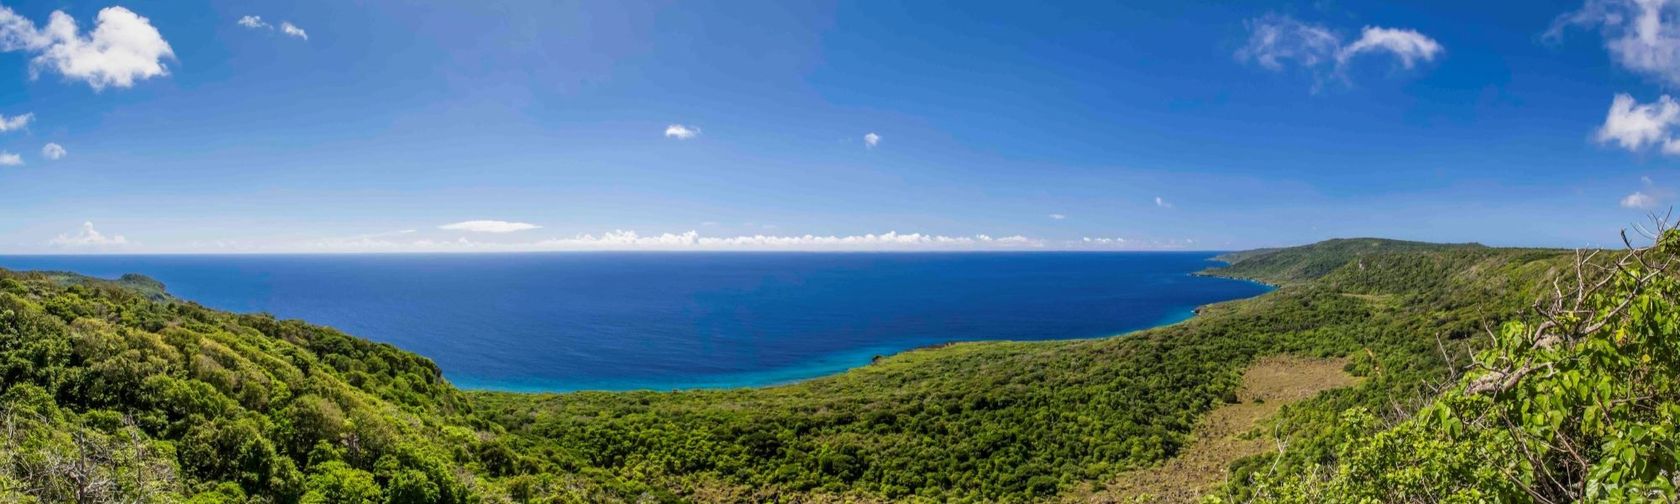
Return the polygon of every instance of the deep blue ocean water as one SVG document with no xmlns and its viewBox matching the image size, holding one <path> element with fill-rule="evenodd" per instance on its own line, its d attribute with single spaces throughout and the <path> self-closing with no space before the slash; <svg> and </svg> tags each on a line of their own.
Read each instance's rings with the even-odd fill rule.
<svg viewBox="0 0 1680 504">
<path fill-rule="evenodd" d="M 19 270 L 62 270 L 109 278 L 132 272 L 162 280 L 174 295 L 215 308 L 303 319 L 423 354 L 437 362 L 451 381 L 465 388 L 534 391 L 664 389 L 768 385 L 816 377 L 867 364 L 875 356 L 951 341 L 1056 339 L 1097 337 L 1181 321 L 1198 305 L 1262 294 L 1267 288 L 1257 283 L 1189 275 L 1210 265 L 1211 253 L 545 253 L 464 255 L 57 256 L 0 256 L 0 267 Z"/>
</svg>

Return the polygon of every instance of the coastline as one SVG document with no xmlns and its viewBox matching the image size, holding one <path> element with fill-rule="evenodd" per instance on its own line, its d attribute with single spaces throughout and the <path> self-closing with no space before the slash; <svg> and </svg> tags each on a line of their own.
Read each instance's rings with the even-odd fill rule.
<svg viewBox="0 0 1680 504">
<path fill-rule="evenodd" d="M 1255 289 L 1245 287 L 1219 296 L 1173 300 L 1171 295 L 1154 293 L 1148 285 L 1133 288 L 1134 297 L 1165 299 L 1137 312 L 1122 300 L 1108 305 L 1133 315 L 1110 319 L 1108 328 L 1096 325 L 1077 331 L 1055 331 L 1053 318 L 1040 320 L 1023 332 L 998 338 L 985 338 L 986 334 L 964 336 L 947 334 L 902 334 L 894 341 L 882 341 L 878 344 L 834 351 L 767 369 L 751 369 L 710 374 L 677 372 L 682 368 L 649 367 L 644 375 L 632 377 L 601 376 L 554 378 L 474 372 L 455 372 L 439 363 L 447 380 L 459 389 L 473 391 L 525 393 L 543 393 L 712 390 L 728 390 L 778 387 L 839 375 L 909 352 L 942 348 L 961 343 L 1015 342 L 1022 343 L 1107 339 L 1190 321 L 1210 306 L 1232 301 L 1255 298 L 1273 290 L 1275 286 L 1249 279 L 1208 274 L 1204 271 L 1185 271 L 1199 266 L 1191 265 L 1170 274 L 1182 278 L 1235 280 L 1259 287 Z M 190 276 L 170 284 L 181 289 L 199 288 L 182 296 L 171 296 L 186 302 L 199 303 L 208 302 L 203 295 L 215 298 L 215 289 L 206 289 L 204 279 Z M 104 264 L 92 271 L 68 265 L 62 269 L 88 272 L 63 274 L 82 278 L 89 273 L 107 273 L 110 277 L 119 268 L 130 270 L 131 264 Z M 387 340 L 368 337 L 365 328 L 348 327 L 340 330 L 349 335 L 387 343 L 417 353 L 423 350 Z M 238 313 L 256 313 L 261 311 L 241 304 L 232 296 L 233 303 L 221 302 L 206 305 Z M 163 292 L 162 282 L 150 281 L 158 291 Z M 343 325 L 320 321 L 311 323 L 339 327 Z M 297 317 L 306 321 L 319 321 L 314 317 Z M 1139 315 L 1153 315 L 1153 321 Z M 1068 286 L 1058 286 L 1056 290 L 1066 290 Z"/>
<path fill-rule="evenodd" d="M 904 347 L 886 346 L 857 349 L 814 360 L 811 364 L 791 366 L 767 370 L 717 375 L 700 380 L 686 379 L 665 381 L 666 386 L 650 385 L 660 381 L 643 379 L 617 381 L 618 386 L 592 386 L 554 380 L 509 380 L 459 379 L 444 376 L 455 387 L 466 392 L 549 395 L 561 395 L 581 393 L 615 393 L 638 392 L 670 393 L 700 391 L 724 391 L 781 387 L 841 375 L 856 369 L 866 368 L 887 359 L 913 352 L 937 350 L 957 345 L 1006 342 L 1017 343 L 1038 343 L 1089 340 L 1123 337 L 1139 332 L 1157 329 L 1190 321 L 1201 315 L 1206 308 L 1214 305 L 1258 298 L 1275 291 L 1279 286 L 1251 279 L 1191 272 L 1185 275 L 1247 282 L 1262 286 L 1264 290 L 1251 296 L 1239 297 L 1177 310 L 1146 326 L 1096 336 L 1023 340 L 1018 339 L 958 341 L 949 341 Z M 613 384 L 609 379 L 592 383 Z M 651 384 L 646 386 L 624 385 L 629 383 Z M 674 383 L 686 383 L 691 385 L 681 386 Z"/>
</svg>

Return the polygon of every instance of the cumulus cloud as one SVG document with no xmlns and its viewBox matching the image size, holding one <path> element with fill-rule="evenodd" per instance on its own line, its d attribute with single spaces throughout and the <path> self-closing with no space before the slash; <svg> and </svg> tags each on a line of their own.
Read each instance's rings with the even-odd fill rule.
<svg viewBox="0 0 1680 504">
<path fill-rule="evenodd" d="M 1157 207 L 1166 208 L 1173 208 L 1173 205 L 1162 198 L 1162 197 L 1158 196 L 1154 198 L 1154 202 Z"/>
<path fill-rule="evenodd" d="M 671 124 L 665 129 L 664 136 L 668 138 L 675 138 L 681 140 L 686 140 L 694 138 L 701 134 L 701 130 L 697 127 L 692 127 L 679 124 Z"/>
<path fill-rule="evenodd" d="M 1656 198 L 1641 191 L 1637 191 L 1622 198 L 1620 205 L 1625 208 L 1633 208 L 1648 209 L 1656 207 L 1659 204 Z"/>
<path fill-rule="evenodd" d="M 47 143 L 42 147 L 41 152 L 42 157 L 49 160 L 57 160 L 61 159 L 67 155 L 67 149 L 56 143 Z"/>
<path fill-rule="evenodd" d="M 1665 154 L 1680 154 L 1680 143 L 1674 136 L 1672 130 L 1680 121 L 1680 103 L 1665 94 L 1654 102 L 1645 104 L 1639 103 L 1630 95 L 1623 93 L 1615 95 L 1603 124 L 1596 133 L 1597 141 L 1604 144 L 1614 144 L 1631 151 L 1639 151 L 1648 146 L 1658 145 Z"/>
<path fill-rule="evenodd" d="M 0 114 L 0 133 L 22 129 L 26 127 L 34 118 L 34 113 L 24 113 L 26 114 L 8 117 Z"/>
<path fill-rule="evenodd" d="M 308 40 L 308 35 L 304 30 L 289 22 L 282 22 L 280 29 L 282 33 L 289 36 L 296 37 L 301 39 Z"/>
<path fill-rule="evenodd" d="M 523 222 L 514 222 L 495 220 L 473 220 L 441 225 L 438 229 L 486 233 L 508 233 L 536 229 L 542 227 L 537 225 Z"/>
<path fill-rule="evenodd" d="M 98 12 L 93 29 L 84 35 L 80 31 L 74 19 L 62 11 L 53 11 L 45 28 L 39 30 L 33 22 L 18 15 L 8 8 L 0 7 L 0 52 L 23 51 L 35 54 L 31 66 L 32 76 L 44 69 L 56 72 L 71 80 L 83 81 L 96 90 L 112 87 L 130 88 L 135 81 L 168 75 L 168 69 L 161 61 L 175 57 L 172 48 L 148 19 L 122 7 L 107 7 Z"/>
<path fill-rule="evenodd" d="M 863 139 L 867 147 L 872 148 L 876 147 L 879 143 L 881 138 L 877 133 L 871 132 L 864 135 Z"/>
<path fill-rule="evenodd" d="M 61 247 L 113 247 L 131 244 L 123 235 L 106 235 L 97 230 L 92 222 L 88 221 L 83 223 L 79 231 L 68 234 L 62 234 L 49 241 L 49 245 Z"/>
<path fill-rule="evenodd" d="M 1620 199 L 1620 206 L 1627 208 L 1651 210 L 1658 207 L 1673 199 L 1674 192 L 1668 188 L 1659 186 L 1649 177 L 1641 177 L 1642 188 Z"/>
<path fill-rule="evenodd" d="M 240 18 L 237 22 L 238 25 L 254 29 L 271 28 L 272 26 L 262 20 L 260 16 L 251 15 L 247 15 Z"/>
<path fill-rule="evenodd" d="M 1240 61 L 1251 62 L 1269 70 L 1282 71 L 1292 66 L 1308 70 L 1321 80 L 1333 77 L 1345 79 L 1345 69 L 1355 57 L 1367 54 L 1389 54 L 1398 59 L 1402 67 L 1410 70 L 1420 61 L 1431 61 L 1444 51 L 1443 45 L 1416 30 L 1370 26 L 1364 27 L 1359 38 L 1349 43 L 1344 43 L 1342 37 L 1326 26 L 1306 23 L 1285 15 L 1269 14 L 1248 21 L 1249 39 L 1234 55 Z"/>
<path fill-rule="evenodd" d="M 1658 80 L 1670 85 L 1680 85 L 1680 3 L 1668 0 L 1589 0 L 1577 11 L 1559 16 L 1552 24 L 1543 38 L 1553 41 L 1561 39 L 1563 32 L 1570 27 L 1598 28 L 1604 40 L 1605 47 L 1617 63 L 1629 70 Z"/>
<path fill-rule="evenodd" d="M 24 163 L 20 155 L 4 151 L 0 151 L 0 166 L 19 166 L 24 164 Z"/>
</svg>

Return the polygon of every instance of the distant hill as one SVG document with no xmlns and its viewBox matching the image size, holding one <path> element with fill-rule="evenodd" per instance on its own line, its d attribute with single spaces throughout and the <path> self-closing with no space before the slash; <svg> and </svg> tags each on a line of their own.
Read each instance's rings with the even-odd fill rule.
<svg viewBox="0 0 1680 504">
<path fill-rule="evenodd" d="M 1362 257 L 1381 254 L 1412 254 L 1451 251 L 1484 250 L 1489 248 L 1479 244 L 1441 244 L 1373 238 L 1351 238 L 1347 239 L 1334 239 L 1298 247 L 1256 249 L 1218 255 L 1214 259 L 1228 264 L 1210 272 L 1223 275 L 1264 280 L 1275 283 L 1290 283 L 1317 279 Z"/>
<path fill-rule="evenodd" d="M 158 280 L 136 273 L 125 274 L 115 280 L 110 280 L 91 277 L 70 272 L 52 271 L 34 272 L 61 285 L 102 286 L 122 289 L 130 291 L 156 301 L 160 301 L 169 298 L 166 286 Z"/>
</svg>

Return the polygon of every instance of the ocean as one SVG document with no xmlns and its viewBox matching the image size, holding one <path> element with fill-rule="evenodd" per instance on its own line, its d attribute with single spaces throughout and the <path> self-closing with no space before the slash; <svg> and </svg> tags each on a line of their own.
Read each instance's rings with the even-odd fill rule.
<svg viewBox="0 0 1680 504">
<path fill-rule="evenodd" d="M 239 312 L 261 312 L 332 326 L 354 335 L 392 344 L 434 359 L 453 383 L 467 389 L 546 391 L 717 388 L 779 384 L 832 374 L 869 363 L 873 357 L 939 343 L 984 340 L 1036 340 L 1101 337 L 1185 320 L 1198 305 L 1262 294 L 1268 287 L 1250 282 L 1190 275 L 1212 265 L 1209 252 L 1093 253 L 601 253 L 444 255 L 0 256 L 0 267 L 17 270 L 61 270 L 108 278 L 137 272 L 163 281 L 173 295 L 211 307 Z"/>
</svg>

